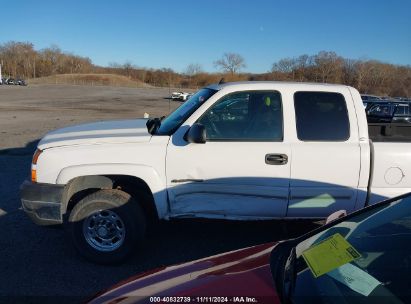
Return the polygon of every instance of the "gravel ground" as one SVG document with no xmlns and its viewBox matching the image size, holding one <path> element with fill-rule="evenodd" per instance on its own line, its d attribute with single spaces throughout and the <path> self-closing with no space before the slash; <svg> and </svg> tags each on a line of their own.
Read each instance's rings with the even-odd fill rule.
<svg viewBox="0 0 411 304">
<path fill-rule="evenodd" d="M 29 87 L 9 86 L 0 86 L 0 149 L 23 147 L 30 141 L 40 138 L 48 131 L 65 126 L 86 122 L 113 119 L 142 118 L 146 112 L 155 117 L 165 115 L 179 106 L 180 102 L 171 101 L 166 97 L 170 96 L 168 88 L 127 88 L 94 86 L 34 85 Z"/>
<path fill-rule="evenodd" d="M 301 234 L 316 226 L 312 222 L 296 222 L 288 223 L 280 221 L 254 222 L 237 222 L 180 220 L 160 223 L 157 229 L 150 232 L 143 249 L 121 266 L 101 266 L 87 262 L 79 256 L 66 238 L 62 229 L 40 227 L 33 224 L 20 208 L 19 195 L 19 185 L 28 176 L 31 157 L 38 139 L 46 132 L 56 128 L 87 121 L 140 117 L 146 112 L 154 116 L 165 115 L 180 104 L 167 100 L 169 89 L 155 88 L 133 89 L 129 88 L 38 85 L 26 87 L 0 86 L 0 258 L 0 303 L 42 303 L 46 302 L 75 303 L 81 302 L 97 292 L 139 272 L 162 266 L 183 262 L 243 247 L 287 238 Z"/>
</svg>

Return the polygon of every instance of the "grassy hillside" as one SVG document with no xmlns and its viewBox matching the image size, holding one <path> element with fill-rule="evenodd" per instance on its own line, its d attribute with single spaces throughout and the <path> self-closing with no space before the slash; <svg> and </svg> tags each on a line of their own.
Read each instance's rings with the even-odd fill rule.
<svg viewBox="0 0 411 304">
<path fill-rule="evenodd" d="M 29 84 L 64 84 L 79 85 L 102 86 L 131 87 L 149 87 L 151 86 L 140 81 L 132 80 L 125 76 L 118 75 L 112 74 L 60 74 L 51 76 L 32 79 L 28 80 Z"/>
</svg>

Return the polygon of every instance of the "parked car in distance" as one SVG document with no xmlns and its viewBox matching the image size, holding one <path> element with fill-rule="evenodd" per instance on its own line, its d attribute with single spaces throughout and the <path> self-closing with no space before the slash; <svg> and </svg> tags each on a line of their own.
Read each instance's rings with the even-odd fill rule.
<svg viewBox="0 0 411 304">
<path fill-rule="evenodd" d="M 366 94 L 361 94 L 361 100 L 362 98 L 364 108 L 367 108 L 367 106 L 370 102 L 375 101 L 381 100 L 382 98 L 378 96 Z"/>
<path fill-rule="evenodd" d="M 383 100 L 385 101 L 380 101 L 368 103 L 366 110 L 367 117 L 367 121 L 371 123 L 411 123 L 410 103 L 389 100 Z"/>
<path fill-rule="evenodd" d="M 174 100 L 176 100 L 180 99 L 181 93 L 183 92 L 174 92 L 171 94 L 171 98 Z"/>
<path fill-rule="evenodd" d="M 405 97 L 394 97 L 392 98 L 396 101 L 411 101 L 411 98 Z"/>
<path fill-rule="evenodd" d="M 24 79 L 18 79 L 15 81 L 15 85 L 26 86 L 27 85 Z"/>
<path fill-rule="evenodd" d="M 411 210 L 411 193 L 375 204 L 333 221 L 298 238 L 246 248 L 175 266 L 167 267 L 146 272 L 126 280 L 103 292 L 90 301 L 91 304 L 114 303 L 147 303 L 176 301 L 190 303 L 202 303 L 204 299 L 212 298 L 219 302 L 246 302 L 247 298 L 256 303 L 302 303 L 306 304 L 329 303 L 411 303 Z"/>
<path fill-rule="evenodd" d="M 184 92 L 180 91 L 182 92 L 173 92 L 171 96 L 172 99 L 175 100 L 185 101 L 190 98 L 193 94 L 191 93 Z"/>
<path fill-rule="evenodd" d="M 365 94 L 361 94 L 361 99 L 364 101 L 374 100 L 378 100 L 382 98 L 381 97 L 373 95 Z"/>
<path fill-rule="evenodd" d="M 25 80 L 20 78 L 15 79 L 13 78 L 4 78 L 0 79 L 0 85 L 15 85 L 26 86 L 27 84 Z"/>
<path fill-rule="evenodd" d="M 6 80 L 6 84 L 10 85 L 14 85 L 15 83 L 15 79 L 11 78 L 9 78 Z"/>
</svg>

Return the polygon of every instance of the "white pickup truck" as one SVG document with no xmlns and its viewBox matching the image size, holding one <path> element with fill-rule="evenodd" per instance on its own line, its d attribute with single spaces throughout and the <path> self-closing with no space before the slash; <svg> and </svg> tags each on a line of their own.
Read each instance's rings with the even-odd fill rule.
<svg viewBox="0 0 411 304">
<path fill-rule="evenodd" d="M 400 142 L 396 142 L 390 125 L 378 124 L 373 126 L 374 144 L 370 139 L 366 116 L 360 95 L 356 89 L 342 85 L 311 84 L 276 82 L 241 82 L 212 85 L 200 90 L 166 118 L 99 122 L 68 127 L 48 133 L 39 143 L 32 162 L 31 181 L 24 182 L 21 188 L 22 209 L 38 224 L 44 225 L 65 223 L 79 252 L 93 261 L 104 263 L 117 262 L 126 257 L 143 238 L 146 224 L 156 219 L 187 218 L 195 217 L 240 220 L 258 220 L 282 218 L 323 218 L 337 210 L 344 209 L 350 212 L 381 200 L 408 192 L 411 188 L 411 145 L 399 134 Z"/>
</svg>

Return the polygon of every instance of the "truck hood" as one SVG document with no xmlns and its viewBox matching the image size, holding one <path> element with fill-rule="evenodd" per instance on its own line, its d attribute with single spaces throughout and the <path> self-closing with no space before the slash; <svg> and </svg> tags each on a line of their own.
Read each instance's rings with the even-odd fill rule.
<svg viewBox="0 0 411 304">
<path fill-rule="evenodd" d="M 269 264 L 271 251 L 275 243 L 269 243 L 222 254 L 184 264 L 158 269 L 138 275 L 120 283 L 99 295 L 89 302 L 94 304 L 99 303 L 149 303 L 150 297 L 195 297 L 199 296 L 212 297 L 224 296 L 229 298 L 229 302 L 233 302 L 234 297 L 243 297 L 245 302 L 246 297 L 251 297 L 256 299 L 258 303 L 280 303 L 274 285 Z"/>
<path fill-rule="evenodd" d="M 91 144 L 113 143 L 148 142 L 151 137 L 146 128 L 146 119 L 135 119 L 131 120 L 123 120 L 105 121 L 76 125 L 64 128 L 53 131 L 45 135 L 38 144 L 38 148 L 42 150 L 53 147 L 74 145 Z"/>
</svg>

